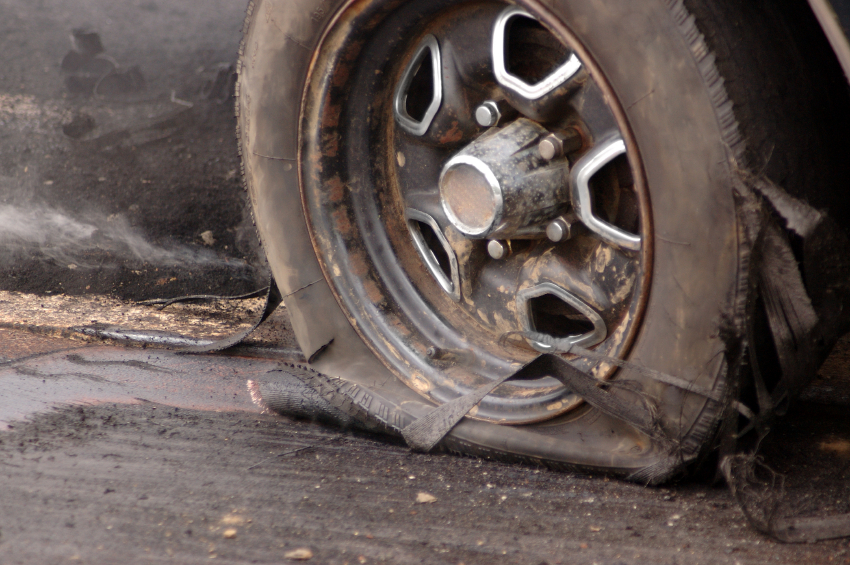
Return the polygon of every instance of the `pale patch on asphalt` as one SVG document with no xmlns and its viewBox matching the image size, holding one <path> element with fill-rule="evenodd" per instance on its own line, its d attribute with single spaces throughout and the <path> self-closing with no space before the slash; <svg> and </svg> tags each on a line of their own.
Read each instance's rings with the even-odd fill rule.
<svg viewBox="0 0 850 565">
<path fill-rule="evenodd" d="M 163 350 L 91 346 L 0 363 L 0 429 L 8 429 L 9 425 L 60 406 L 80 404 L 89 405 L 108 403 L 133 404 L 147 402 L 198 410 L 259 412 L 245 386 L 246 381 L 276 368 L 274 361 L 213 356 L 189 356 Z"/>
<path fill-rule="evenodd" d="M 68 111 L 63 109 L 55 102 L 40 101 L 30 95 L 17 95 L 6 93 L 0 93 L 0 127 L 7 131 L 11 129 L 22 132 L 46 134 L 55 134 L 56 124 L 68 115 Z"/>
</svg>

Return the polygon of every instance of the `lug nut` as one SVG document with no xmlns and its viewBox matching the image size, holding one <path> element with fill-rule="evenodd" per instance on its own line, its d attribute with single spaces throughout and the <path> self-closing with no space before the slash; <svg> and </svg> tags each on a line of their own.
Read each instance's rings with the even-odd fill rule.
<svg viewBox="0 0 850 565">
<path fill-rule="evenodd" d="M 569 240 L 572 236 L 572 226 L 570 222 L 563 218 L 557 218 L 549 223 L 546 228 L 546 235 L 549 240 L 553 242 L 559 242 Z"/>
<path fill-rule="evenodd" d="M 502 116 L 497 103 L 488 99 L 478 107 L 475 112 L 475 117 L 478 124 L 483 127 L 491 127 L 497 125 Z"/>
<path fill-rule="evenodd" d="M 538 150 L 541 157 L 546 160 L 551 160 L 562 156 L 576 150 L 581 147 L 581 136 L 575 129 L 571 129 L 569 133 L 565 134 L 558 132 L 548 134 L 538 143 Z"/>
<path fill-rule="evenodd" d="M 489 240 L 487 247 L 488 254 L 495 260 L 500 260 L 506 258 L 510 253 L 510 248 L 505 242 L 497 240 Z"/>
</svg>

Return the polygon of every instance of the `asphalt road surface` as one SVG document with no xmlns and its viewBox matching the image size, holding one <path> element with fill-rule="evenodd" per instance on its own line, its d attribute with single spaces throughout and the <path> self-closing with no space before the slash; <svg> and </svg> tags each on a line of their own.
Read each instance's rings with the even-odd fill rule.
<svg viewBox="0 0 850 565">
<path fill-rule="evenodd" d="M 614 480 L 441 454 L 414 454 L 397 441 L 265 414 L 250 395 L 248 383 L 286 360 L 300 360 L 283 310 L 243 348 L 227 354 L 182 357 L 169 350 L 93 340 L 69 328 L 94 323 L 169 331 L 192 337 L 219 336 L 246 326 L 259 311 L 257 302 L 206 306 L 141 307 L 126 300 L 200 292 L 237 293 L 261 287 L 264 274 L 242 205 L 227 68 L 234 60 L 244 6 L 243 0 L 132 0 L 0 0 L 0 439 L 0 563 L 272 563 L 360 563 L 518 564 L 850 563 L 848 540 L 784 546 L 752 530 L 728 491 L 705 476 L 657 489 Z M 794 410 L 772 432 L 761 451 L 767 463 L 787 476 L 781 514 L 824 515 L 850 511 L 850 365 L 845 341 Z M 61 63 L 72 48 L 71 30 L 82 27 L 97 33 L 124 82 L 93 85 L 87 72 Z"/>
<path fill-rule="evenodd" d="M 239 354 L 179 355 L 172 351 L 37 335 L 37 320 L 25 328 L 0 331 L 5 357 L 0 367 L 0 467 L 0 563 L 232 562 L 237 563 L 281 563 L 300 553 L 316 563 L 517 563 L 537 565 L 544 563 L 850 563 L 847 540 L 788 546 L 772 541 L 750 528 L 728 491 L 702 478 L 662 488 L 648 488 L 616 480 L 440 454 L 414 454 L 398 441 L 266 414 L 251 398 L 247 383 L 276 368 L 281 357 L 256 346 Z M 782 512 L 800 515 L 846 512 L 850 503 L 850 428 L 845 397 L 821 382 L 772 435 L 762 451 L 768 463 L 789 477 Z"/>
</svg>

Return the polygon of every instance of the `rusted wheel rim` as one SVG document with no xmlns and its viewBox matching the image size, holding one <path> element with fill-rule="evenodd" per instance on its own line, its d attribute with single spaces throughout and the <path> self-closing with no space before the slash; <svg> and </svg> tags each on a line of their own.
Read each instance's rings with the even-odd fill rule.
<svg viewBox="0 0 850 565">
<path fill-rule="evenodd" d="M 404 382 L 439 404 L 514 370 L 548 348 L 516 333 L 531 330 L 562 337 L 611 356 L 625 357 L 638 329 L 648 290 L 652 244 L 650 207 L 638 150 L 614 95 L 579 40 L 535 6 L 438 1 L 395 4 L 375 0 L 350 5 L 340 13 L 323 40 L 307 81 L 301 126 L 299 167 L 308 226 L 322 267 L 343 310 L 369 346 Z M 504 383 L 478 406 L 473 417 L 504 423 L 527 423 L 549 419 L 581 403 L 556 381 L 543 375 L 537 380 Z M 602 378 L 610 378 L 614 368 L 575 358 L 574 364 Z"/>
</svg>

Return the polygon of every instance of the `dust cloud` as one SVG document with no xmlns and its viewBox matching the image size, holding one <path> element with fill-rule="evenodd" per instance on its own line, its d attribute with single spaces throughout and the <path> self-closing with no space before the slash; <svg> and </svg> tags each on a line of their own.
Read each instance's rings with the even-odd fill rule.
<svg viewBox="0 0 850 565">
<path fill-rule="evenodd" d="M 12 204 L 0 204 L 0 259 L 7 260 L 40 258 L 63 265 L 84 268 L 104 268 L 117 261 L 162 266 L 174 266 L 190 264 L 226 264 L 233 266 L 240 261 L 229 258 L 226 262 L 210 250 L 176 244 L 161 246 L 149 242 L 139 230 L 130 225 L 126 218 L 118 214 L 109 215 L 89 214 L 84 218 L 76 218 L 61 210 L 43 205 L 31 205 L 24 207 Z"/>
</svg>

